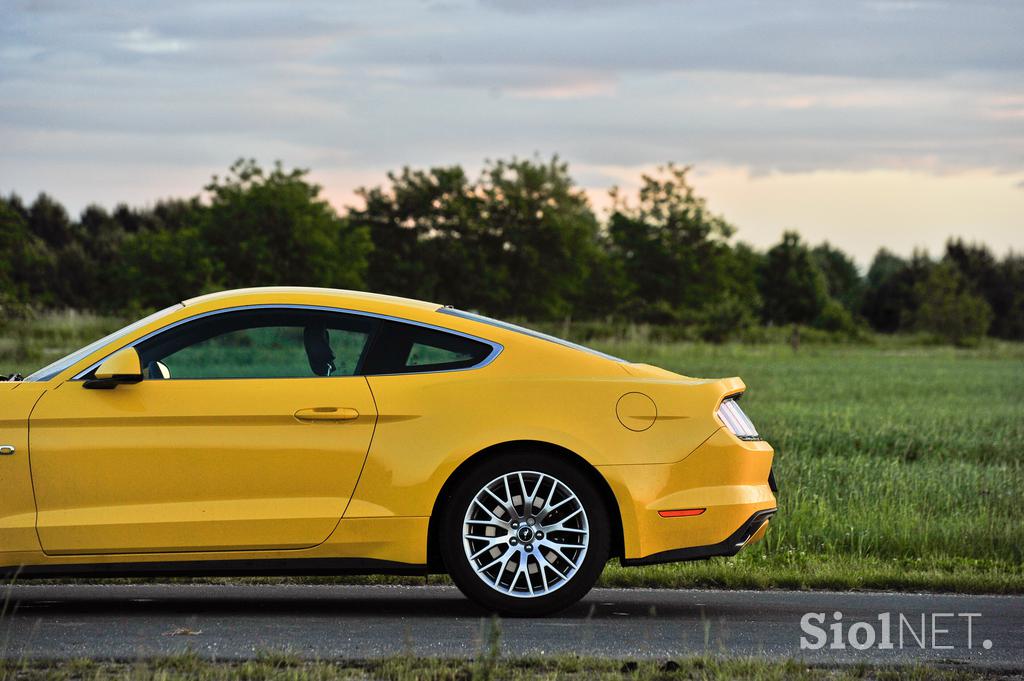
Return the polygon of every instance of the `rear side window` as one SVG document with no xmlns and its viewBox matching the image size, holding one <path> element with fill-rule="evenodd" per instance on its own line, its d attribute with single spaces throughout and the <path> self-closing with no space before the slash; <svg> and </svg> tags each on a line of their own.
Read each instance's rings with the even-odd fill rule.
<svg viewBox="0 0 1024 681">
<path fill-rule="evenodd" d="M 474 321 L 550 342 L 617 362 L 625 362 L 626 360 L 559 338 L 517 325 L 449 307 L 438 308 L 439 313 L 446 314 Z"/>
<path fill-rule="evenodd" d="M 445 371 L 474 367 L 487 359 L 493 352 L 492 346 L 482 342 L 458 335 L 424 327 L 392 321 L 383 321 L 365 361 L 363 373 L 371 375 Z"/>
</svg>

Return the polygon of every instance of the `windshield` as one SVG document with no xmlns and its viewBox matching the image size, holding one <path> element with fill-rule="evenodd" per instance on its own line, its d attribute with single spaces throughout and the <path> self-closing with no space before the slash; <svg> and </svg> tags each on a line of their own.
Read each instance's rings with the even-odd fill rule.
<svg viewBox="0 0 1024 681">
<path fill-rule="evenodd" d="M 179 303 L 160 311 L 152 314 L 106 336 L 42 368 L 25 378 L 25 382 L 42 381 L 49 380 L 66 369 L 108 344 L 137 330 L 180 308 L 183 304 Z"/>
<path fill-rule="evenodd" d="M 625 362 L 626 360 L 553 336 L 520 326 L 480 315 L 452 308 L 440 308 L 438 312 L 455 316 L 491 325 L 502 329 L 519 333 L 532 337 L 555 343 L 560 345 L 618 362 Z"/>
</svg>

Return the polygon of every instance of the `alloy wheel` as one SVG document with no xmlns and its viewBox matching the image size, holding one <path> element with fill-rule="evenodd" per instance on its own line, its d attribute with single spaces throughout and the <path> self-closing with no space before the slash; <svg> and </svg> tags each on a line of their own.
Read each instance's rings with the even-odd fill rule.
<svg viewBox="0 0 1024 681">
<path fill-rule="evenodd" d="M 566 484 L 552 475 L 535 471 L 514 471 L 495 478 L 485 485 L 473 496 L 465 515 L 463 527 L 463 548 L 470 565 L 480 580 L 499 593 L 518 598 L 533 598 L 552 593 L 571 581 L 583 564 L 590 542 L 590 527 L 585 509 L 577 494 Z"/>
</svg>

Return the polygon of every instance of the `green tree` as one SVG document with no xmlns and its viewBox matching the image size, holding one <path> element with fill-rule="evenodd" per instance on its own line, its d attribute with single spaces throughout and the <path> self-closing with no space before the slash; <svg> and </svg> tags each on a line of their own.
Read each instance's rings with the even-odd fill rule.
<svg viewBox="0 0 1024 681">
<path fill-rule="evenodd" d="M 348 219 L 352 225 L 369 231 L 374 247 L 369 259 L 367 282 L 372 291 L 429 300 L 492 311 L 491 301 L 504 282 L 489 262 L 488 254 L 495 249 L 488 241 L 498 242 L 498 236 L 485 229 L 480 199 L 461 166 L 415 170 L 406 167 L 399 173 L 388 173 L 389 187 L 360 188 L 357 192 L 364 202 L 364 207 L 350 209 Z"/>
<path fill-rule="evenodd" d="M 949 261 L 943 261 L 931 269 L 928 277 L 917 284 L 917 293 L 921 303 L 914 315 L 917 327 L 958 345 L 974 345 L 986 334 L 992 318 L 991 308 L 983 298 L 970 290 L 969 284 L 955 264 Z"/>
<path fill-rule="evenodd" d="M 826 277 L 828 294 L 849 310 L 854 311 L 859 309 L 863 292 L 864 285 L 858 269 L 852 258 L 838 248 L 831 246 L 827 241 L 813 248 L 812 255 L 816 263 Z"/>
<path fill-rule="evenodd" d="M 30 212 L 19 195 L 12 193 L 5 197 L 0 196 L 0 204 L 4 205 L 6 209 L 20 216 L 27 228 Z"/>
<path fill-rule="evenodd" d="M 598 237 L 589 267 L 588 273 L 581 292 L 574 306 L 574 316 L 580 319 L 603 319 L 608 320 L 621 316 L 628 316 L 630 311 L 627 305 L 634 287 L 625 272 L 621 261 L 612 255 L 607 235 L 602 233 Z"/>
<path fill-rule="evenodd" d="M 677 321 L 715 303 L 729 291 L 731 278 L 728 239 L 735 229 L 722 218 L 710 212 L 704 199 L 698 196 L 687 178 L 690 168 L 667 164 L 655 175 L 644 175 L 635 203 L 623 197 L 616 188 L 612 190 L 613 209 L 608 223 L 613 256 L 620 261 L 627 278 L 632 284 L 634 299 L 633 306 L 638 316 L 648 321 L 663 322 Z"/>
<path fill-rule="evenodd" d="M 828 298 L 826 279 L 810 251 L 796 232 L 789 231 L 784 233 L 782 241 L 769 249 L 761 266 L 760 278 L 761 294 L 764 304 L 764 317 L 766 321 L 777 324 L 811 324 L 817 320 L 825 308 Z"/>
<path fill-rule="evenodd" d="M 867 274 L 861 312 L 875 330 L 888 333 L 910 329 L 914 324 L 913 314 L 920 305 L 920 289 L 918 284 L 928 278 L 934 265 L 927 253 L 916 251 L 908 261 L 883 248 L 878 251 Z"/>
<path fill-rule="evenodd" d="M 725 285 L 730 294 L 742 301 L 756 319 L 761 316 L 763 308 L 763 302 L 760 295 L 759 282 L 759 276 L 766 256 L 750 245 L 743 242 L 739 242 L 729 250 L 725 259 Z"/>
<path fill-rule="evenodd" d="M 998 266 L 998 288 L 999 294 L 993 304 L 994 310 L 994 319 L 990 332 L 997 337 L 1014 340 L 1024 340 L 1024 256 L 1008 253 Z"/>
<path fill-rule="evenodd" d="M 51 248 L 56 250 L 67 246 L 75 240 L 71 222 L 67 213 L 63 206 L 45 193 L 40 193 L 28 210 L 28 225 L 30 232 L 41 239 Z"/>
<path fill-rule="evenodd" d="M 216 278 L 216 268 L 197 227 L 187 227 L 176 230 L 164 229 L 148 229 L 127 236 L 122 247 L 123 268 L 116 279 L 128 294 L 122 303 L 125 308 L 135 311 L 161 308 L 176 302 L 225 287 Z"/>
<path fill-rule="evenodd" d="M 42 240 L 31 232 L 28 225 L 28 214 L 19 198 L 13 195 L 6 199 L 0 198 L 0 296 L 8 307 L 44 307 L 53 304 L 52 286 L 54 282 L 55 256 Z"/>
<path fill-rule="evenodd" d="M 74 230 L 78 247 L 71 250 L 79 256 L 75 262 L 76 278 L 82 282 L 86 298 L 92 302 L 85 307 L 112 312 L 120 312 L 129 304 L 133 290 L 121 285 L 121 272 L 127 264 L 123 258 L 123 244 L 127 235 L 121 224 L 102 207 L 90 205 L 82 213 Z M 77 297 L 74 291 L 66 291 L 63 296 L 72 298 Z M 69 255 L 64 256 L 65 261 L 70 259 Z"/>
<path fill-rule="evenodd" d="M 546 162 L 516 159 L 488 163 L 477 181 L 471 181 L 459 166 L 414 170 L 405 167 L 400 174 L 389 174 L 389 186 L 358 190 L 366 206 L 349 212 L 349 221 L 370 231 L 376 249 L 370 256 L 368 282 L 373 290 L 433 300 L 503 316 L 556 320 L 588 308 L 586 284 L 605 275 L 614 276 L 614 268 L 595 269 L 600 257 L 597 222 L 582 191 L 574 186 L 566 165 L 556 158 Z"/>
<path fill-rule="evenodd" d="M 159 201 L 151 207 L 141 208 L 132 208 L 124 204 L 118 205 L 111 216 L 125 233 L 133 234 L 148 230 L 154 231 L 159 230 L 177 231 L 184 228 L 196 226 L 199 214 L 204 209 L 198 196 L 185 199 L 166 199 Z"/>
<path fill-rule="evenodd" d="M 746 243 L 741 242 L 722 254 L 727 274 L 724 294 L 714 297 L 700 310 L 698 326 L 701 337 L 710 342 L 721 343 L 741 334 L 759 321 L 762 313 L 762 301 L 758 288 L 758 276 L 765 256 Z"/>
<path fill-rule="evenodd" d="M 116 207 L 106 223 L 98 230 L 88 226 L 90 222 L 84 212 L 81 220 L 87 234 L 105 234 L 107 257 L 116 259 L 121 263 L 104 287 L 112 289 L 105 298 L 116 310 L 138 312 L 164 307 L 168 304 L 219 288 L 212 256 L 200 231 L 206 209 L 197 197 L 186 199 L 167 199 L 145 208 L 132 208 L 123 204 Z M 97 247 L 89 250 L 95 254 Z"/>
<path fill-rule="evenodd" d="M 1002 262 L 997 260 L 988 247 L 981 244 L 967 244 L 961 239 L 950 239 L 946 245 L 944 260 L 953 263 L 959 271 L 971 292 L 984 298 L 991 308 L 993 315 L 991 333 L 995 336 L 1010 339 L 1024 339 L 1024 320 L 1020 317 L 1024 304 L 1024 277 L 1021 268 L 1021 257 L 1009 252 Z"/>
<path fill-rule="evenodd" d="M 547 162 L 515 159 L 490 163 L 485 169 L 477 190 L 482 202 L 483 229 L 498 237 L 487 242 L 492 247 L 491 262 L 499 263 L 506 282 L 497 312 L 508 316 L 547 320 L 570 316 L 575 306 L 584 296 L 583 288 L 597 253 L 598 224 L 584 192 L 574 185 L 566 164 L 556 157 Z"/>
<path fill-rule="evenodd" d="M 371 247 L 368 231 L 340 218 L 331 206 L 320 197 L 321 187 L 306 181 L 308 171 L 300 169 L 285 171 L 279 162 L 267 173 L 252 160 L 240 160 L 231 167 L 228 177 L 215 177 L 205 188 L 209 195 L 209 205 L 201 214 L 198 238 L 202 240 L 218 270 L 218 279 L 228 288 L 280 284 L 354 288 L 363 288 L 367 254 Z"/>
</svg>

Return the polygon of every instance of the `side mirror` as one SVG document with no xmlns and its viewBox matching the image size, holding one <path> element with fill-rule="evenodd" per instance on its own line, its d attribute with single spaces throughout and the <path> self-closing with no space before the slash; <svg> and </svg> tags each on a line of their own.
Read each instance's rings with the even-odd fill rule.
<svg viewBox="0 0 1024 681">
<path fill-rule="evenodd" d="M 96 370 L 93 378 L 84 381 L 84 387 L 91 389 L 110 389 L 122 384 L 131 384 L 141 382 L 143 377 L 140 358 L 134 347 L 127 347 L 115 353 L 102 362 Z"/>
</svg>

